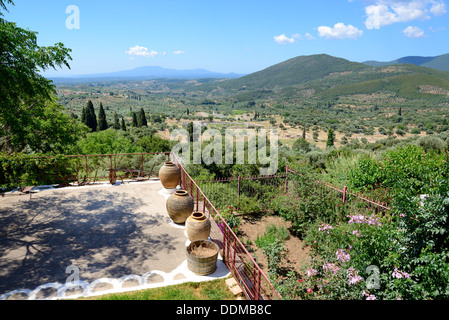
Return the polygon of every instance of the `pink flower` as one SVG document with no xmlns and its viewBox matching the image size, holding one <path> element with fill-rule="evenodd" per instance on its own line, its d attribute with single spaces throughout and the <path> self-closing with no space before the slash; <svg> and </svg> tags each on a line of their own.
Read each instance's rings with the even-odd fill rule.
<svg viewBox="0 0 449 320">
<path fill-rule="evenodd" d="M 299 279 L 298 281 L 300 284 L 303 280 L 304 279 Z"/>
<path fill-rule="evenodd" d="M 327 231 L 334 228 L 331 225 L 327 224 L 321 224 L 319 228 L 317 229 L 320 231 L 325 231 L 328 235 L 329 233 L 329 231 Z"/>
<path fill-rule="evenodd" d="M 311 293 L 312 291 L 311 287 L 310 289 L 309 287 L 307 290 L 307 293 Z"/>
<path fill-rule="evenodd" d="M 307 272 L 307 276 L 310 277 L 315 275 L 319 272 L 318 271 L 314 269 L 311 269 L 306 271 Z"/>
<path fill-rule="evenodd" d="M 392 274 L 393 278 L 395 278 L 399 279 L 403 278 L 403 277 L 407 279 L 408 278 L 410 277 L 408 273 L 401 271 L 400 271 L 396 268 L 395 268 L 393 273 Z"/>
<path fill-rule="evenodd" d="M 376 299 L 375 295 L 370 295 L 365 299 L 368 300 L 376 300 Z"/>
<path fill-rule="evenodd" d="M 358 275 L 359 271 L 354 268 L 355 267 L 350 267 L 347 271 L 347 277 L 350 279 L 349 284 L 352 285 L 364 280 L 361 276 Z"/>
<path fill-rule="evenodd" d="M 323 266 L 323 270 L 327 271 L 328 270 L 330 271 L 335 275 L 340 269 L 336 264 L 332 263 L 325 263 Z"/>
<path fill-rule="evenodd" d="M 345 250 L 341 249 L 340 249 L 336 251 L 337 259 L 337 260 L 341 260 L 343 262 L 349 261 L 350 260 L 350 256 Z"/>
</svg>

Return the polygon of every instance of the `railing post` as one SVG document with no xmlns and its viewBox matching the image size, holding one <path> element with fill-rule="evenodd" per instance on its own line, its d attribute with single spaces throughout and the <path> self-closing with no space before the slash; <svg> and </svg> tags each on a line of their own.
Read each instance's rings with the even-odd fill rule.
<svg viewBox="0 0 449 320">
<path fill-rule="evenodd" d="M 261 280 L 260 270 L 258 270 L 255 266 L 254 271 L 255 271 L 254 278 L 254 295 L 253 299 L 256 300 L 260 300 L 260 296 Z"/>
<path fill-rule="evenodd" d="M 239 174 L 238 179 L 238 196 L 240 200 L 241 185 L 241 177 Z"/>
</svg>

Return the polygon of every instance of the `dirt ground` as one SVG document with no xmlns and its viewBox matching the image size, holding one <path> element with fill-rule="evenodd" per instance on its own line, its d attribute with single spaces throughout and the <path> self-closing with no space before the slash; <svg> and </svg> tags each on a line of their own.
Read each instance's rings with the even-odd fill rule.
<svg viewBox="0 0 449 320">
<path fill-rule="evenodd" d="M 238 235 L 244 245 L 256 259 L 259 265 L 266 275 L 268 273 L 267 262 L 262 250 L 255 245 L 255 241 L 258 236 L 262 236 L 266 231 L 266 227 L 271 224 L 275 224 L 278 228 L 282 226 L 286 227 L 290 234 L 289 238 L 285 241 L 286 256 L 281 265 L 281 269 L 282 275 L 286 275 L 288 272 L 293 270 L 300 273 L 301 267 L 308 262 L 310 255 L 309 256 L 310 248 L 304 246 L 302 241 L 297 237 L 291 234 L 289 228 L 291 227 L 291 223 L 278 216 L 268 215 L 246 215 L 242 217 Z"/>
</svg>

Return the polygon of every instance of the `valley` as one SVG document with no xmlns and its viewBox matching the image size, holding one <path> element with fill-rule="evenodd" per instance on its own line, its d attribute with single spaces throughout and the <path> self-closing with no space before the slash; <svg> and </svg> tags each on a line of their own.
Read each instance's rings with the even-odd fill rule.
<svg viewBox="0 0 449 320">
<path fill-rule="evenodd" d="M 68 114 L 78 117 L 89 99 L 96 107 L 103 104 L 110 127 L 115 113 L 131 127 L 132 114 L 142 108 L 160 137 L 167 139 L 171 130 L 181 127 L 186 127 L 189 122 L 200 121 L 208 126 L 220 129 L 232 127 L 278 129 L 281 143 L 291 147 L 296 140 L 304 136 L 311 145 L 321 149 L 325 148 L 328 129 L 336 131 L 336 147 L 351 145 L 356 147 L 371 144 L 383 139 L 404 139 L 415 136 L 429 135 L 449 130 L 449 72 L 408 64 L 399 64 L 375 67 L 325 55 L 296 57 L 255 73 L 237 78 L 173 79 L 169 78 L 138 80 L 119 80 L 57 83 L 56 88 L 59 102 Z"/>
</svg>

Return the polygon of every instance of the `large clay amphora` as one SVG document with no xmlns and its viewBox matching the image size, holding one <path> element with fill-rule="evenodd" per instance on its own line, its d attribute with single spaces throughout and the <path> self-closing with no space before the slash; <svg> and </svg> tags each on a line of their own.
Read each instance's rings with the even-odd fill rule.
<svg viewBox="0 0 449 320">
<path fill-rule="evenodd" d="M 178 185 L 180 180 L 181 174 L 181 172 L 177 165 L 170 161 L 168 161 L 164 163 L 164 165 L 160 168 L 159 173 L 159 178 L 161 182 L 165 189 L 175 189 Z"/>
<path fill-rule="evenodd" d="M 168 214 L 173 221 L 178 224 L 183 224 L 192 213 L 194 209 L 194 200 L 186 190 L 177 190 L 166 200 L 166 207 Z"/>
<path fill-rule="evenodd" d="M 195 211 L 188 218 L 185 223 L 186 231 L 188 237 L 190 241 L 201 240 L 208 240 L 211 228 L 211 224 L 209 218 L 205 217 L 207 216 L 201 212 Z"/>
</svg>

